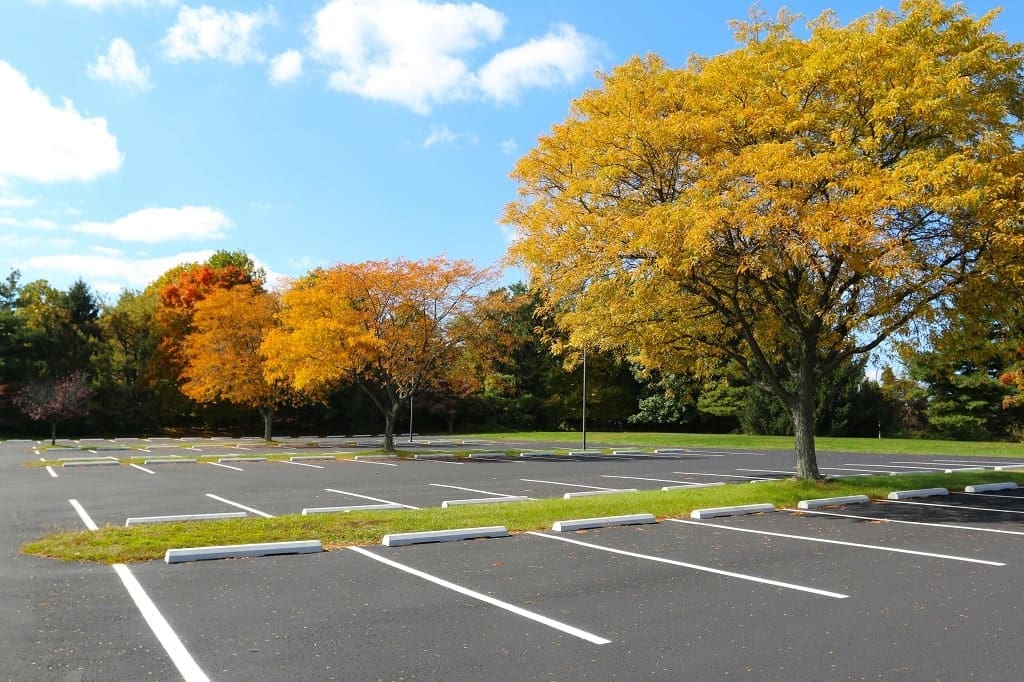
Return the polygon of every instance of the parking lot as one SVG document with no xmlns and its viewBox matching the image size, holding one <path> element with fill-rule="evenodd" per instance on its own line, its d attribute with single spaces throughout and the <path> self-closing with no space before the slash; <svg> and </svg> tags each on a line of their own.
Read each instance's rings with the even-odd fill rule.
<svg viewBox="0 0 1024 682">
<path fill-rule="evenodd" d="M 39 456 L 30 442 L 0 444 L 1 584 L 2 679 L 80 680 L 425 679 L 766 679 L 965 678 L 1001 680 L 1019 678 L 1017 645 L 1024 601 L 1020 591 L 1024 495 L 1014 491 L 850 505 L 813 512 L 789 511 L 706 521 L 679 519 L 648 525 L 568 533 L 540 532 L 499 539 L 393 548 L 378 546 L 313 554 L 177 564 L 153 562 L 122 567 L 62 563 L 17 554 L 18 544 L 55 528 L 82 528 L 84 523 L 123 525 L 128 517 L 245 511 L 250 517 L 293 514 L 310 507 L 392 503 L 409 507 L 439 507 L 444 501 L 498 496 L 559 497 L 569 492 L 760 480 L 792 476 L 792 453 L 695 450 L 666 454 L 344 460 L 244 461 L 265 451 L 247 441 L 83 441 L 98 456 L 125 457 L 122 448 L 146 447 L 155 456 L 226 456 L 224 462 L 36 468 L 21 465 Z M 1012 464 L 1010 460 L 819 453 L 822 472 L 831 475 L 952 469 Z M 296 457 L 342 451 L 333 442 L 316 449 L 295 447 Z M 446 442 L 425 449 L 486 449 L 491 444 Z"/>
</svg>

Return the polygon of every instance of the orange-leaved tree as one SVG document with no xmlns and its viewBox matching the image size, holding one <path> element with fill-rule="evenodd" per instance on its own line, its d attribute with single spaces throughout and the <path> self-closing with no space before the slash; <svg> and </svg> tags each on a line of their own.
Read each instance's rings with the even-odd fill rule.
<svg viewBox="0 0 1024 682">
<path fill-rule="evenodd" d="M 145 293 L 156 297 L 156 305 L 153 315 L 156 339 L 156 350 L 152 367 L 148 374 L 155 383 L 166 409 L 180 399 L 179 383 L 185 364 L 182 348 L 183 341 L 193 330 L 193 312 L 196 304 L 215 290 L 226 289 L 239 284 L 262 285 L 265 275 L 244 252 L 218 251 L 204 262 L 179 265 L 169 270 L 148 286 Z"/>
<path fill-rule="evenodd" d="M 257 409 L 264 421 L 264 440 L 272 440 L 272 420 L 277 409 L 294 396 L 285 382 L 266 379 L 263 356 L 260 349 L 264 339 L 277 323 L 276 316 L 279 310 L 279 297 L 254 284 L 239 284 L 227 289 L 214 289 L 193 307 L 192 332 L 183 340 L 182 349 L 185 365 L 182 374 L 181 391 L 198 402 L 207 403 L 220 400 Z"/>
<path fill-rule="evenodd" d="M 296 281 L 282 296 L 281 327 L 270 332 L 262 347 L 267 359 L 268 379 L 286 380 L 299 392 L 324 394 L 333 386 L 350 382 L 359 386 L 377 407 L 385 420 L 385 449 L 393 450 L 395 425 L 401 407 L 419 390 L 440 377 L 460 340 L 451 322 L 474 303 L 478 290 L 494 277 L 491 269 L 476 269 L 470 262 L 439 257 L 422 261 L 394 260 L 374 261 L 315 270 Z"/>
<path fill-rule="evenodd" d="M 219 252 L 205 262 L 179 266 L 167 272 L 151 286 L 157 290 L 158 305 L 154 315 L 161 337 L 159 349 L 171 367 L 180 370 L 181 362 L 181 342 L 191 330 L 193 310 L 197 303 L 215 290 L 227 289 L 239 284 L 255 284 L 261 287 L 263 275 L 244 254 L 229 254 L 225 252 Z M 218 259 L 221 254 L 235 258 Z"/>
<path fill-rule="evenodd" d="M 807 38 L 796 35 L 792 14 L 735 24 L 739 49 L 672 70 L 659 57 L 635 58 L 602 77 L 602 86 L 575 100 L 570 116 L 518 162 L 512 175 L 520 184 L 520 199 L 509 206 L 504 219 L 519 232 L 510 254 L 529 271 L 530 283 L 574 347 L 623 352 L 645 366 L 668 372 L 696 371 L 712 375 L 725 360 L 741 368 L 751 382 L 781 399 L 793 417 L 797 476 L 818 478 L 813 419 L 818 383 L 855 355 L 869 353 L 915 320 L 934 319 L 942 305 L 976 275 L 998 269 L 1001 254 L 1019 253 L 1022 245 L 1024 48 L 992 30 L 993 14 L 974 19 L 964 7 L 935 0 L 905 0 L 898 12 L 881 9 L 842 27 L 831 12 L 810 23 Z"/>
</svg>

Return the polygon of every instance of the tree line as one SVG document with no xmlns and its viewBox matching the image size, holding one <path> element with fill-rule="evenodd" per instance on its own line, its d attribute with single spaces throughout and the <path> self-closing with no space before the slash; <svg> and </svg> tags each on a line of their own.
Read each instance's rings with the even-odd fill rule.
<svg viewBox="0 0 1024 682">
<path fill-rule="evenodd" d="M 268 288 L 264 274 L 243 251 L 219 251 L 204 262 L 175 266 L 141 291 L 123 291 L 114 301 L 104 301 L 81 279 L 62 291 L 41 280 L 23 283 L 15 270 L 0 285 L 0 427 L 4 436 L 56 436 L 57 423 L 72 436 L 176 433 L 284 434 L 385 434 L 391 442 L 410 428 L 425 432 L 485 430 L 579 430 L 582 416 L 582 367 L 537 296 L 524 283 L 494 288 L 492 271 L 461 261 L 379 261 L 314 270 L 280 288 Z M 1015 309 L 991 305 L 984 321 L 973 309 L 932 332 L 926 344 L 900 346 L 901 370 L 886 368 L 869 377 L 865 358 L 848 362 L 818 387 L 814 418 L 817 435 L 937 437 L 960 439 L 1021 439 L 1024 413 L 1020 377 L 1024 328 Z M 712 377 L 650 370 L 610 353 L 590 353 L 587 365 L 587 418 L 591 429 L 793 434 L 791 415 L 780 400 L 749 383 L 737 368 L 723 362 Z"/>
</svg>

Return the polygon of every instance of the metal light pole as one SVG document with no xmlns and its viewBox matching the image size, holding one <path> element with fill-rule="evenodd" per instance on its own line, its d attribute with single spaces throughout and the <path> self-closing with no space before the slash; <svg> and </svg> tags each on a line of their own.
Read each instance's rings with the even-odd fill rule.
<svg viewBox="0 0 1024 682">
<path fill-rule="evenodd" d="M 586 450 L 587 446 L 586 427 L 586 391 L 587 387 L 586 376 L 586 350 L 584 347 L 582 354 L 582 449 Z"/>
<path fill-rule="evenodd" d="M 409 431 L 408 440 L 410 444 L 413 443 L 413 394 L 414 393 L 410 392 L 410 399 L 409 422 Z"/>
</svg>

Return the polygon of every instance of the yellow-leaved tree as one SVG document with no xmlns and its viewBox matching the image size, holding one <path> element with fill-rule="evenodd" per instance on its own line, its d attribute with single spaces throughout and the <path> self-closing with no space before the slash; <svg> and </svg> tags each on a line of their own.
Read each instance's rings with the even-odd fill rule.
<svg viewBox="0 0 1024 682">
<path fill-rule="evenodd" d="M 494 278 L 492 270 L 475 268 L 470 262 L 439 257 L 423 261 L 389 260 L 340 265 L 313 271 L 298 280 L 283 294 L 279 328 L 272 331 L 263 344 L 269 379 L 287 381 L 298 391 L 309 394 L 324 394 L 338 384 L 353 383 L 359 386 L 377 407 L 385 421 L 385 449 L 394 449 L 394 428 L 400 409 L 418 390 L 444 376 L 462 341 L 453 322 L 475 303 L 478 290 Z"/>
<path fill-rule="evenodd" d="M 266 291 L 258 284 L 238 284 L 227 289 L 214 289 L 194 305 L 192 312 L 192 332 L 186 336 L 181 346 L 185 363 L 181 375 L 181 390 L 189 397 L 204 404 L 220 400 L 257 409 L 264 421 L 264 440 L 272 440 L 272 423 L 275 412 L 282 404 L 294 396 L 286 382 L 268 379 L 265 374 L 265 360 L 261 352 L 261 346 L 266 336 L 277 324 L 276 315 L 280 307 L 278 294 Z"/>
<path fill-rule="evenodd" d="M 575 100 L 568 119 L 551 130 L 513 169 L 521 197 L 507 207 L 504 219 L 518 231 L 509 256 L 528 269 L 531 284 L 575 348 L 614 350 L 662 371 L 713 372 L 724 360 L 735 361 L 755 384 L 779 397 L 793 415 L 797 476 L 818 478 L 813 423 L 816 384 L 853 355 L 868 353 L 916 320 L 926 320 L 973 276 L 999 266 L 999 256 L 1021 251 L 1023 49 L 991 30 L 992 14 L 975 19 L 960 5 L 947 6 L 939 0 L 907 0 L 898 12 L 880 10 L 842 27 L 830 12 L 810 23 L 806 39 L 794 34 L 792 14 L 734 23 L 739 48 L 674 70 L 657 57 L 635 58 L 602 77 L 602 86 Z"/>
</svg>

